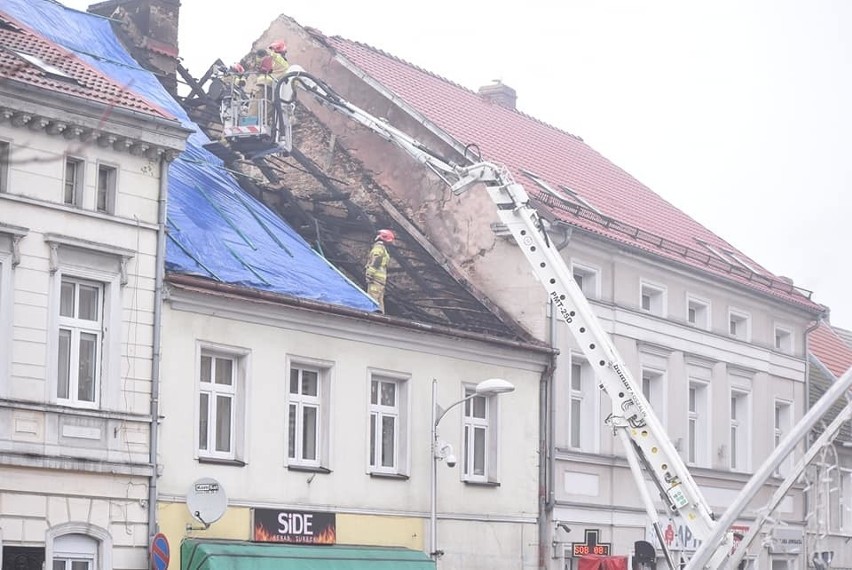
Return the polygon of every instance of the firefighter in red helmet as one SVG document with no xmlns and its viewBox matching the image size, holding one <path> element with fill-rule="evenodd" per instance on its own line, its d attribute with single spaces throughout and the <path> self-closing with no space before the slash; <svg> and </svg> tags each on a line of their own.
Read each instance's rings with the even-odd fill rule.
<svg viewBox="0 0 852 570">
<path fill-rule="evenodd" d="M 393 231 L 389 229 L 381 229 L 377 234 L 370 251 L 368 261 L 365 268 L 366 272 L 367 292 L 379 305 L 380 311 L 384 314 L 384 303 L 383 299 L 387 280 L 387 270 L 390 258 L 386 245 L 395 242 L 395 236 Z"/>
</svg>

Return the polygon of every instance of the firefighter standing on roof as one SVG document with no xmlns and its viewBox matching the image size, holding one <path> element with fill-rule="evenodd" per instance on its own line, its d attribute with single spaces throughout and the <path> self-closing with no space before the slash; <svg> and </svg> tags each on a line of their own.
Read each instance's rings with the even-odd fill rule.
<svg viewBox="0 0 852 570">
<path fill-rule="evenodd" d="M 393 231 L 386 229 L 380 229 L 376 237 L 374 243 L 370 251 L 369 258 L 365 269 L 366 271 L 367 292 L 379 305 L 381 313 L 384 313 L 384 303 L 383 299 L 387 280 L 387 270 L 390 258 L 386 245 L 394 242 L 395 238 Z"/>
</svg>

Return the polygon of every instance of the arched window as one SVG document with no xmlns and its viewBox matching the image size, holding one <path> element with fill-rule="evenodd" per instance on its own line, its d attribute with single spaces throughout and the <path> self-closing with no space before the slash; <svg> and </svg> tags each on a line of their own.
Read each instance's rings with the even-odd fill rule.
<svg viewBox="0 0 852 570">
<path fill-rule="evenodd" d="M 53 557 L 52 566 L 53 570 L 96 570 L 96 561 L 99 547 L 98 540 L 82 534 L 66 534 L 56 538 L 53 543 Z"/>
<path fill-rule="evenodd" d="M 112 540 L 110 534 L 105 530 L 99 527 L 84 523 L 70 522 L 50 528 L 47 532 L 45 570 L 111 570 L 111 562 Z"/>
</svg>

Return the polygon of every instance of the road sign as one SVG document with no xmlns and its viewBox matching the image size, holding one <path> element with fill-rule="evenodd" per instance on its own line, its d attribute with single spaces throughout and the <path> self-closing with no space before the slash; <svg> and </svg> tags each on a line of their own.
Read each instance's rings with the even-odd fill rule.
<svg viewBox="0 0 852 570">
<path fill-rule="evenodd" d="M 170 550 L 168 540 L 165 535 L 161 533 L 157 533 L 154 537 L 151 544 L 151 566 L 152 570 L 167 570 L 170 558 Z"/>
</svg>

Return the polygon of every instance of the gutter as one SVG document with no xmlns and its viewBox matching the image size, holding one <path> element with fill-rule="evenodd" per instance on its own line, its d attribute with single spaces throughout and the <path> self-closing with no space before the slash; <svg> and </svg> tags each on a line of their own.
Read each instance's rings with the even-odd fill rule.
<svg viewBox="0 0 852 570">
<path fill-rule="evenodd" d="M 149 544 L 158 530 L 157 510 L 159 469 L 158 458 L 160 368 L 161 358 L 162 312 L 165 266 L 165 253 L 169 162 L 164 154 L 160 160 L 160 183 L 158 203 L 158 221 L 156 253 L 154 315 L 153 313 L 153 335 L 150 412 L 151 418 L 149 443 L 150 463 L 153 469 L 149 482 L 148 505 L 148 524 Z"/>
<path fill-rule="evenodd" d="M 463 330 L 441 325 L 427 324 L 381 314 L 368 312 L 332 304 L 224 283 L 201 277 L 183 274 L 171 273 L 166 278 L 167 282 L 183 290 L 192 291 L 220 296 L 255 300 L 350 318 L 452 337 L 468 339 L 551 355 L 558 351 L 547 345 L 534 342 L 506 339 L 486 334 Z"/>
</svg>

